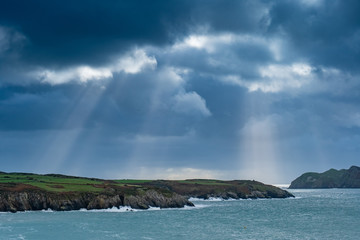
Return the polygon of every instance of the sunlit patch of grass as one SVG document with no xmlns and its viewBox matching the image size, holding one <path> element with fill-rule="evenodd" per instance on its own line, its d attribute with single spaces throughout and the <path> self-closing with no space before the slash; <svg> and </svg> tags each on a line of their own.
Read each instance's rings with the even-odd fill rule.
<svg viewBox="0 0 360 240">
<path fill-rule="evenodd" d="M 35 182 L 46 182 L 59 183 L 90 184 L 101 184 L 104 182 L 102 181 L 85 178 L 67 177 L 48 176 L 46 175 L 26 174 L 0 174 L 0 182 L 21 182 L 25 181 L 30 182 L 34 181 Z"/>
<path fill-rule="evenodd" d="M 86 178 L 80 178 L 63 176 L 50 176 L 46 175 L 26 174 L 18 173 L 8 174 L 4 174 L 0 173 L 0 183 L 20 183 L 30 185 L 47 191 L 58 192 L 68 192 L 72 191 L 89 192 L 99 192 L 105 190 L 100 187 L 96 187 L 93 185 L 100 185 L 104 184 L 104 181 L 95 180 Z"/>
<path fill-rule="evenodd" d="M 129 179 L 125 179 L 121 180 L 112 180 L 115 182 L 122 184 L 139 184 L 151 182 L 154 180 L 145 180 Z"/>
</svg>

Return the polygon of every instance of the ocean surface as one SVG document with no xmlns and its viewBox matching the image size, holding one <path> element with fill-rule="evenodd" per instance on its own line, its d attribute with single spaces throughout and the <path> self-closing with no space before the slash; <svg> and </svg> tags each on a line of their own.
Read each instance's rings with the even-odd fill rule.
<svg viewBox="0 0 360 240">
<path fill-rule="evenodd" d="M 360 189 L 323 189 L 321 190 L 289 190 L 297 197 L 288 199 L 242 200 L 231 200 L 223 201 L 216 199 L 209 201 L 202 201 L 194 200 L 196 207 L 192 208 L 161 210 L 156 208 L 148 210 L 132 211 L 128 208 L 88 211 L 84 210 L 80 211 L 62 212 L 42 211 L 11 213 L 0 213 L 0 240 L 18 239 L 50 240 L 63 239 L 168 239 L 296 239 L 360 239 Z"/>
</svg>

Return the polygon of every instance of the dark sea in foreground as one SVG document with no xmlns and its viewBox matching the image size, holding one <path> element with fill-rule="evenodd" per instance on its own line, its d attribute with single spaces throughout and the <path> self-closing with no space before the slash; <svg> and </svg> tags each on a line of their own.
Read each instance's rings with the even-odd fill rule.
<svg viewBox="0 0 360 240">
<path fill-rule="evenodd" d="M 48 211 L 9 213 L 0 213 L 0 238 L 5 240 L 16 239 L 52 240 L 59 239 L 148 239 L 283 239 L 360 239 L 360 189 L 321 189 L 319 190 L 289 190 L 297 197 L 288 199 L 242 200 L 214 201 L 193 201 L 197 207 L 191 208 L 163 210 L 155 209 L 140 211 L 129 211 L 125 208 L 94 211 L 86 211 L 56 212 Z"/>
</svg>

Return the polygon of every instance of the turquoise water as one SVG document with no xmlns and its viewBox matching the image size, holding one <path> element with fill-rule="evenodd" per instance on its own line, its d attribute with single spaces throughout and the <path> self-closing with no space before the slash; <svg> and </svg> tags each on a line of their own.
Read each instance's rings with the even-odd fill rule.
<svg viewBox="0 0 360 240">
<path fill-rule="evenodd" d="M 145 211 L 126 211 L 126 209 L 115 209 L 100 211 L 44 212 L 0 213 L 0 239 L 48 239 L 147 239 L 297 239 L 360 239 L 360 189 L 331 189 L 327 190 L 291 190 L 296 199 L 237 200 L 231 201 L 195 201 L 196 208 L 164 210 L 153 209 Z"/>
</svg>

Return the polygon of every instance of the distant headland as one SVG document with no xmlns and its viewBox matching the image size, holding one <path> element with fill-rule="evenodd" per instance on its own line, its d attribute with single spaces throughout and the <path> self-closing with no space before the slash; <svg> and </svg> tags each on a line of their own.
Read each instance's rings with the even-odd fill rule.
<svg viewBox="0 0 360 240">
<path fill-rule="evenodd" d="M 63 211 L 84 209 L 102 209 L 125 206 L 129 206 L 135 209 L 147 209 L 151 207 L 170 208 L 180 208 L 186 206 L 195 206 L 188 199 L 192 197 L 207 199 L 211 197 L 219 197 L 224 199 L 235 198 L 233 199 L 281 198 L 294 197 L 291 193 L 271 185 L 267 185 L 257 181 L 239 180 L 227 181 L 204 179 L 178 180 L 106 180 L 102 179 L 78 177 L 55 174 L 50 174 L 44 175 L 25 173 L 8 173 L 0 172 L 0 212 L 13 212 L 29 210 L 38 210 L 51 209 L 57 211 Z"/>
<path fill-rule="evenodd" d="M 289 187 L 291 189 L 297 189 L 304 188 L 302 189 L 313 188 L 360 188 L 360 167 L 356 166 L 351 166 L 348 170 L 344 169 L 339 170 L 331 169 L 327 171 L 322 173 L 308 172 L 303 174 L 299 177 L 294 180 Z"/>
</svg>

